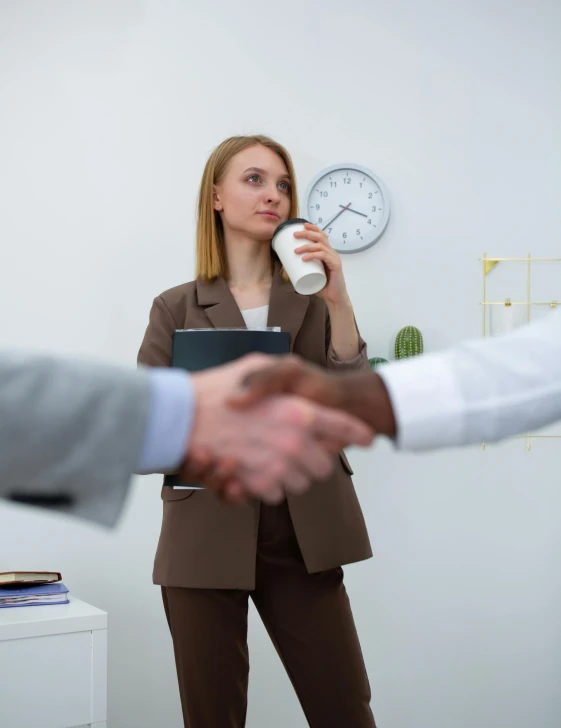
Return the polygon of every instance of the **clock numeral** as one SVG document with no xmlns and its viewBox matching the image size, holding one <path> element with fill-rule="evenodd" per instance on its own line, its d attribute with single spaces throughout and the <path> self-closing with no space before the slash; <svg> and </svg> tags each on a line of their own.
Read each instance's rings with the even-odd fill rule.
<svg viewBox="0 0 561 728">
<path fill-rule="evenodd" d="M 319 217 L 318 220 L 318 224 L 321 224 L 323 221 L 322 217 Z"/>
<path fill-rule="evenodd" d="M 327 191 L 322 191 L 321 193 L 320 191 L 320 196 L 325 197 L 329 196 Z"/>
<path fill-rule="evenodd" d="M 332 188 L 337 187 L 337 182 L 335 181 L 331 181 L 330 183 L 330 187 Z"/>
<path fill-rule="evenodd" d="M 360 229 L 357 229 L 356 231 L 356 235 L 359 236 L 360 236 L 361 232 L 360 234 Z"/>
<path fill-rule="evenodd" d="M 347 238 L 347 234 L 345 231 L 342 235 L 343 239 L 346 239 Z"/>
<path fill-rule="evenodd" d="M 369 218 L 367 222 L 367 223 L 371 225 L 372 223 L 371 219 Z"/>
<path fill-rule="evenodd" d="M 315 207 L 316 210 L 319 210 L 320 209 L 320 205 L 318 204 L 316 204 Z"/>
<path fill-rule="evenodd" d="M 376 206 L 372 206 L 372 212 L 376 212 L 377 211 L 377 207 Z"/>
<path fill-rule="evenodd" d="M 332 232 L 332 228 L 331 227 L 327 228 L 328 235 L 329 234 Z"/>
<path fill-rule="evenodd" d="M 371 191 L 368 195 L 368 199 L 372 199 L 373 198 L 373 194 Z"/>
<path fill-rule="evenodd" d="M 351 178 L 347 177 L 343 179 L 344 184 L 351 184 Z"/>
<path fill-rule="evenodd" d="M 361 189 L 363 187 L 363 183 L 361 181 L 359 185 L 360 187 Z"/>
</svg>

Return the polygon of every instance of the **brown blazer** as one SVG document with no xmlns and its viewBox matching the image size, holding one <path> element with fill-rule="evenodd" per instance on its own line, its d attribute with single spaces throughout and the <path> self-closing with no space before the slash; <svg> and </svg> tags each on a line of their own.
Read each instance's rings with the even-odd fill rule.
<svg viewBox="0 0 561 728">
<path fill-rule="evenodd" d="M 257 537 L 260 508 L 258 503 L 235 507 L 220 503 L 212 493 L 199 490 L 175 490 L 167 486 L 162 488 L 163 520 L 153 573 L 154 583 L 169 587 L 254 589 Z M 324 481 L 315 483 L 305 495 L 288 497 L 288 504 L 299 545 L 308 571 L 312 573 L 369 558 L 372 554 L 364 519 L 350 476 L 353 470 L 342 452 L 337 458 L 335 472 Z M 173 333 L 177 329 L 246 326 L 240 310 L 224 279 L 220 278 L 212 282 L 194 281 L 168 290 L 154 300 L 147 329 L 138 356 L 138 363 L 150 366 L 169 366 Z M 359 355 L 353 361 L 343 362 L 338 360 L 331 345 L 329 315 L 324 301 L 316 296 L 300 296 L 282 277 L 277 263 L 272 286 L 268 318 L 268 326 L 278 326 L 291 333 L 291 349 L 305 359 L 332 370 L 368 368 L 366 346 L 361 338 Z"/>
</svg>

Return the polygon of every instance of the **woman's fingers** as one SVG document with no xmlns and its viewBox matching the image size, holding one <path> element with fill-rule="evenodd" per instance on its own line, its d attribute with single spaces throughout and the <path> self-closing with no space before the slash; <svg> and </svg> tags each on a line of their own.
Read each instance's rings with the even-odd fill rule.
<svg viewBox="0 0 561 728">
<path fill-rule="evenodd" d="M 309 230 L 295 232 L 294 237 L 299 240 L 309 240 L 313 242 L 321 243 L 324 245 L 330 245 L 326 234 L 322 232 L 318 232 Z"/>
<path fill-rule="evenodd" d="M 325 232 L 318 226 L 311 223 L 305 223 L 304 227 L 307 230 L 319 232 L 325 235 Z"/>
<path fill-rule="evenodd" d="M 299 254 L 307 252 L 313 252 L 324 249 L 325 246 L 320 243 L 314 242 L 312 243 L 308 243 L 299 247 L 295 249 L 295 253 Z"/>
<path fill-rule="evenodd" d="M 316 260 L 322 260 L 333 268 L 337 265 L 336 261 L 325 251 L 319 251 L 314 253 L 308 253 L 303 255 L 302 258 L 303 261 Z"/>
</svg>

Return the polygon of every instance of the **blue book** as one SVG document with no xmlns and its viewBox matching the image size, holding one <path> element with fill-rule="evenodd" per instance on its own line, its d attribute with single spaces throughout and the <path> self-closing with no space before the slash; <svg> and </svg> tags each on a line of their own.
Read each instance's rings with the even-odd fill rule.
<svg viewBox="0 0 561 728">
<path fill-rule="evenodd" d="M 64 604 L 69 603 L 68 595 L 69 591 L 67 587 L 61 582 L 50 584 L 31 584 L 22 588 L 19 584 L 17 588 L 6 586 L 0 587 L 0 608 L 31 606 L 40 606 L 54 604 Z"/>
</svg>

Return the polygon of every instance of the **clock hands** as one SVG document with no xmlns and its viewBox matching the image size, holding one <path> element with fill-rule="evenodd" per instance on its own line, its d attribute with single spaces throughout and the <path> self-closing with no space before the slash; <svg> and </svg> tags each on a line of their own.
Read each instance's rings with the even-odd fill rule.
<svg viewBox="0 0 561 728">
<path fill-rule="evenodd" d="M 351 209 L 352 201 L 345 206 L 341 205 L 338 206 L 342 209 L 321 229 L 324 231 L 331 226 L 334 221 L 347 210 L 356 214 L 363 217 L 368 217 L 368 215 L 353 209 Z"/>
<path fill-rule="evenodd" d="M 341 215 L 344 211 L 349 209 L 352 203 L 352 202 L 345 206 L 340 205 L 343 209 L 334 216 L 322 229 L 324 231 Z"/>
<path fill-rule="evenodd" d="M 345 207 L 341 205 L 338 206 L 344 209 L 342 210 L 348 209 L 349 211 L 361 216 L 366 217 L 368 217 L 369 216 L 356 210 L 350 208 L 350 206 Z"/>
</svg>

